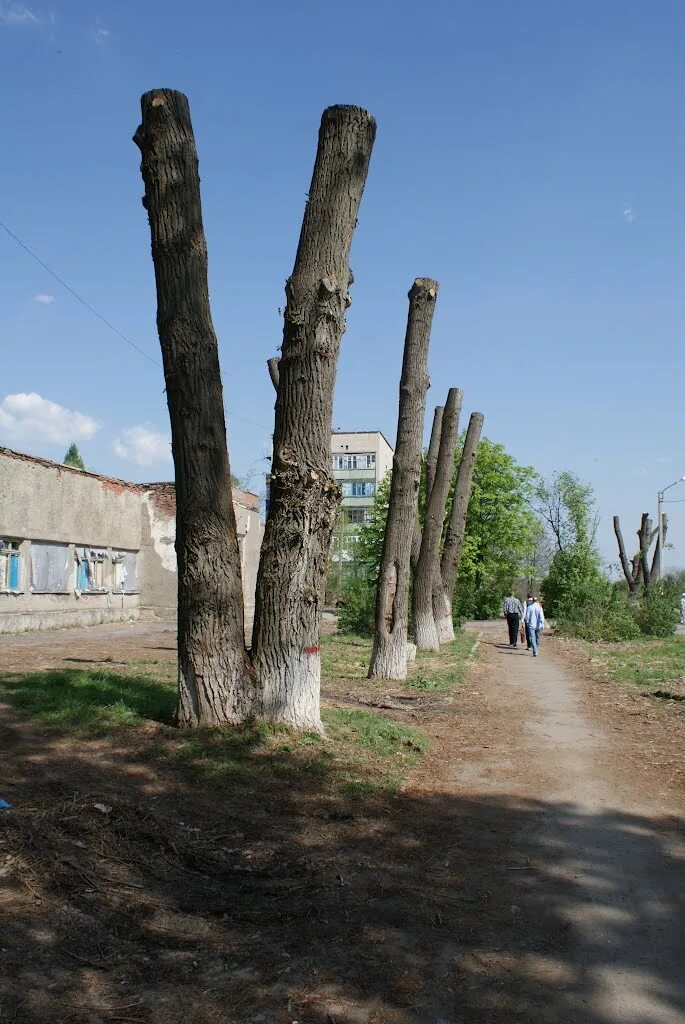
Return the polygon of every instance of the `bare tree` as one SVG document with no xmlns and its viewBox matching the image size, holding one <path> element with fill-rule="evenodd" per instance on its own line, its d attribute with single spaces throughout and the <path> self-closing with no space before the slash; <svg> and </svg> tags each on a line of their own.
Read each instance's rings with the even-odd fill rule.
<svg viewBox="0 0 685 1024">
<path fill-rule="evenodd" d="M 444 406 L 435 406 L 430 441 L 425 464 L 424 489 L 426 502 L 432 488 L 434 479 L 439 447 L 443 412 Z M 416 570 L 421 547 L 422 533 L 419 511 L 417 506 L 417 512 L 412 542 L 411 561 L 412 573 Z"/>
<path fill-rule="evenodd" d="M 440 562 L 440 571 L 436 576 L 433 603 L 434 615 L 440 643 L 448 643 L 454 639 L 453 615 L 453 600 L 461 559 L 466 526 L 466 520 L 478 450 L 484 419 L 483 413 L 476 412 L 471 414 L 457 474 L 453 499 L 444 546 Z"/>
<path fill-rule="evenodd" d="M 333 397 L 338 355 L 352 280 L 348 259 L 375 135 L 375 120 L 358 107 L 335 106 L 323 112 L 317 154 L 293 272 L 286 285 L 286 307 L 279 370 L 269 508 L 257 582 L 253 651 L 253 663 L 263 688 L 262 711 L 266 718 L 320 731 L 320 665 L 319 626 L 332 531 L 341 494 L 331 472 L 330 440 Z"/>
<path fill-rule="evenodd" d="M 187 97 L 172 90 L 153 90 L 141 98 L 142 122 L 133 138 L 143 154 L 141 167 L 151 234 L 158 306 L 157 317 L 170 419 L 177 495 L 176 548 L 178 564 L 178 665 L 179 677 L 178 724 L 187 727 L 242 722 L 254 712 L 256 692 L 245 648 L 241 570 L 233 503 L 217 342 L 210 311 L 207 278 L 207 251 L 202 219 L 197 155 Z"/>
<path fill-rule="evenodd" d="M 648 513 L 642 513 L 639 530 L 637 530 L 638 550 L 630 560 L 627 555 L 621 529 L 619 516 L 613 516 L 613 524 L 618 546 L 620 563 L 628 586 L 630 599 L 634 601 L 642 586 L 648 589 L 657 574 L 660 554 L 658 536 L 658 528 L 654 528 Z M 666 537 L 668 524 L 666 515 L 663 514 L 663 536 Z M 656 545 L 650 566 L 649 557 L 649 550 L 656 539 Z"/>
<path fill-rule="evenodd" d="M 440 443 L 432 488 L 427 498 L 421 547 L 414 575 L 413 598 L 414 631 L 417 647 L 421 650 L 439 650 L 438 634 L 433 612 L 433 598 L 434 582 L 440 570 L 440 550 L 447 498 L 453 473 L 459 416 L 463 394 L 460 389 L 450 388 L 442 417 Z"/>
<path fill-rule="evenodd" d="M 541 480 L 537 486 L 533 508 L 541 519 L 548 525 L 553 536 L 558 550 L 563 550 L 578 543 L 594 543 L 599 521 L 598 516 L 594 510 L 594 500 L 591 486 L 584 484 L 572 473 L 568 471 L 556 472 L 550 481 Z"/>
<path fill-rule="evenodd" d="M 374 643 L 368 674 L 369 678 L 405 679 L 407 670 L 407 639 L 411 549 L 415 523 L 418 513 L 418 500 L 426 394 L 430 384 L 427 366 L 431 327 L 439 283 L 429 279 L 416 279 L 409 293 L 409 309 L 400 386 L 397 436 L 393 464 L 390 495 L 377 588 Z"/>
</svg>

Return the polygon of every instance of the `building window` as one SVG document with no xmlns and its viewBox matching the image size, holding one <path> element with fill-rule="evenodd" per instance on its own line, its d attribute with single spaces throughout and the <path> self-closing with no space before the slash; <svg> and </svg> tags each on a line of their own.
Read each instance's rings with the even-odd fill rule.
<svg viewBox="0 0 685 1024">
<path fill-rule="evenodd" d="M 334 455 L 332 458 L 333 469 L 338 471 L 345 470 L 368 469 L 375 468 L 376 460 L 375 453 L 362 453 L 364 454 L 344 455 Z"/>
<path fill-rule="evenodd" d="M 365 512 L 365 508 L 347 508 L 345 511 L 348 523 L 353 524 L 359 524 L 366 521 Z"/>
<path fill-rule="evenodd" d="M 0 539 L 0 591 L 19 591 L 21 583 L 19 541 Z"/>
<path fill-rule="evenodd" d="M 103 549 L 95 549 L 77 546 L 74 550 L 76 569 L 75 589 L 81 592 L 99 593 L 106 592 L 108 588 L 108 569 L 106 564 L 108 560 L 107 552 Z"/>
<path fill-rule="evenodd" d="M 375 484 L 371 482 L 359 481 L 341 481 L 342 494 L 344 498 L 351 497 L 372 497 L 375 493 Z"/>
<path fill-rule="evenodd" d="M 130 593 L 136 593 L 138 589 L 137 578 L 137 552 L 125 551 L 112 551 L 112 588 L 114 592 L 123 594 Z"/>
<path fill-rule="evenodd" d="M 32 541 L 30 554 L 31 574 L 31 591 L 35 593 L 66 593 L 68 589 L 69 566 L 68 545 Z"/>
</svg>

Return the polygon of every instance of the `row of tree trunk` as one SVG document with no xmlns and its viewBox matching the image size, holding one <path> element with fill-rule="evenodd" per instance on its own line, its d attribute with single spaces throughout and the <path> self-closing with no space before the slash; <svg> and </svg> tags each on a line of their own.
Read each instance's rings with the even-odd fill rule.
<svg viewBox="0 0 685 1024">
<path fill-rule="evenodd" d="M 409 596 L 411 588 L 415 644 L 418 649 L 435 651 L 454 638 L 452 606 L 464 539 L 467 512 L 484 415 L 475 412 L 471 417 L 457 474 L 449 520 L 445 525 L 446 509 L 454 471 L 456 445 L 463 394 L 460 389 L 450 387 L 445 405 L 435 409 L 425 468 L 425 510 L 422 530 L 418 506 L 426 393 L 430 384 L 428 374 L 428 354 L 431 328 L 439 284 L 431 279 L 417 278 L 409 293 L 409 309 L 399 396 L 398 422 L 389 503 L 377 588 L 374 642 L 368 673 L 370 678 L 405 679 L 407 672 L 407 648 L 409 613 Z"/>
</svg>

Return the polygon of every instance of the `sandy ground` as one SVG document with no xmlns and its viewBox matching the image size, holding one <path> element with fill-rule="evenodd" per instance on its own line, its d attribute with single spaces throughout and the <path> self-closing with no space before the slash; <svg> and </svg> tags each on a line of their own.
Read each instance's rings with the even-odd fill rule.
<svg viewBox="0 0 685 1024">
<path fill-rule="evenodd" d="M 136 1022 L 143 1024 L 476 1024 L 685 1024 L 685 909 L 684 784 L 685 717 L 680 710 L 594 680 L 546 638 L 538 660 L 506 646 L 502 624 L 480 624 L 482 653 L 450 705 L 415 722 L 432 737 L 431 750 L 401 795 L 376 794 L 348 803 L 323 797 L 313 783 L 295 792 L 274 788 L 246 804 L 229 790 L 204 796 L 181 772 L 151 770 L 143 751 L 53 737 L 4 707 L 0 716 L 0 790 L 17 808 L 0 819 L 0 898 L 3 914 L 0 1008 L 1 1024 Z M 0 671 L 174 658 L 174 635 L 158 627 L 135 625 L 0 638 Z M 106 821 L 91 806 L 104 798 L 117 809 Z"/>
</svg>

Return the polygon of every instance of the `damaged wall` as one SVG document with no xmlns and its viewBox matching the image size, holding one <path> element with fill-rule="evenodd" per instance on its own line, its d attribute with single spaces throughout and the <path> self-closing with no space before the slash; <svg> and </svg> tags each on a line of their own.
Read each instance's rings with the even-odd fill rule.
<svg viewBox="0 0 685 1024">
<path fill-rule="evenodd" d="M 0 448 L 0 632 L 85 625 L 147 617 L 172 621 L 176 617 L 175 492 L 173 484 L 136 485 Z M 247 629 L 251 628 L 261 533 L 258 496 L 234 490 L 233 495 L 243 564 Z"/>
</svg>

